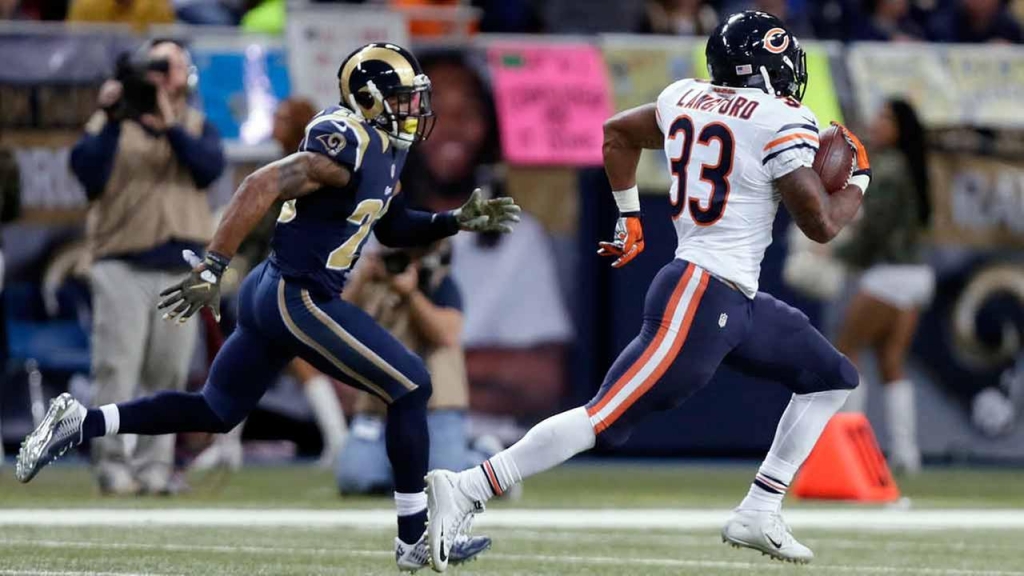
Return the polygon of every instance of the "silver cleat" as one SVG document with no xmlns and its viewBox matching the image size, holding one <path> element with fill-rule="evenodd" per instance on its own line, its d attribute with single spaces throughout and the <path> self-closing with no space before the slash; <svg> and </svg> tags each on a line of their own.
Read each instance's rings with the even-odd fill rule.
<svg viewBox="0 0 1024 576">
<path fill-rule="evenodd" d="M 23 441 L 16 460 L 16 477 L 21 483 L 26 483 L 33 479 L 43 467 L 60 457 L 82 442 L 82 425 L 88 410 L 69 394 L 63 393 L 52 400 L 46 413 L 38 427 Z"/>
</svg>

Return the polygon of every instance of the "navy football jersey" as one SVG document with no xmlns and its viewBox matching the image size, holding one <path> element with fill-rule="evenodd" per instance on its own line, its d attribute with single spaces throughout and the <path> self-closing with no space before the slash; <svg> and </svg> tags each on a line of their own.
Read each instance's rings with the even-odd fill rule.
<svg viewBox="0 0 1024 576">
<path fill-rule="evenodd" d="M 308 125 L 298 150 L 322 154 L 348 169 L 353 177 L 344 189 L 325 187 L 303 197 L 286 202 L 282 208 L 273 237 L 271 259 L 287 278 L 296 279 L 315 290 L 340 295 L 346 279 L 377 220 L 385 214 L 396 191 L 407 152 L 392 145 L 387 135 L 360 119 L 352 112 L 342 106 L 332 106 L 320 112 Z"/>
</svg>

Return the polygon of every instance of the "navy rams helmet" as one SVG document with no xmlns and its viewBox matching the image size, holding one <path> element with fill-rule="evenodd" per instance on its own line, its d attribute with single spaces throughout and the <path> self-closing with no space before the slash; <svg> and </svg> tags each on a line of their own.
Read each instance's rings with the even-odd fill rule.
<svg viewBox="0 0 1024 576">
<path fill-rule="evenodd" d="M 717 27 L 707 42 L 706 56 L 709 73 L 713 84 L 731 87 L 757 87 L 772 95 L 802 100 L 807 84 L 806 56 L 795 36 L 790 33 L 780 19 L 764 12 L 756 11 L 746 11 L 732 15 Z"/>
<path fill-rule="evenodd" d="M 343 61 L 338 71 L 341 104 L 387 133 L 397 146 L 407 147 L 428 137 L 434 125 L 434 119 L 431 104 L 431 84 L 415 57 L 406 49 L 390 43 L 370 43 L 356 50 Z"/>
</svg>

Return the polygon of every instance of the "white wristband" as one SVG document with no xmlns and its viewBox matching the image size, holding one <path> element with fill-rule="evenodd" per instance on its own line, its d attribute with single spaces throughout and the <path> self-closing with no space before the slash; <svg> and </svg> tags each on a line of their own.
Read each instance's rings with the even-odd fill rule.
<svg viewBox="0 0 1024 576">
<path fill-rule="evenodd" d="M 612 192 L 620 213 L 640 212 L 640 207 L 639 194 L 637 185 L 625 190 Z"/>
<path fill-rule="evenodd" d="M 866 193 L 870 180 L 870 176 L 867 174 L 861 174 L 853 176 L 850 180 L 848 184 L 859 187 L 862 191 L 862 195 Z"/>
</svg>

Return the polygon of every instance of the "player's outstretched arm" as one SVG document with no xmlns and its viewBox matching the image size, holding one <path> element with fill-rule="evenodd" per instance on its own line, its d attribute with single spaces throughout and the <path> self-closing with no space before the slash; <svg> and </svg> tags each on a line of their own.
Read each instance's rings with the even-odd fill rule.
<svg viewBox="0 0 1024 576">
<path fill-rule="evenodd" d="M 860 206 L 863 195 L 862 188 L 850 183 L 842 190 L 830 195 L 826 191 L 819 176 L 811 168 L 801 167 L 775 181 L 783 202 L 798 226 L 808 238 L 819 243 L 826 243 L 833 239 L 855 216 Z"/>
<path fill-rule="evenodd" d="M 323 155 L 309 152 L 298 152 L 255 171 L 244 180 L 232 198 L 209 246 L 205 257 L 201 260 L 189 251 L 184 256 L 194 269 L 183 281 L 163 291 L 160 295 L 164 299 L 158 304 L 158 309 L 168 309 L 163 318 L 183 322 L 207 305 L 219 319 L 220 278 L 243 240 L 278 199 L 293 199 L 310 193 L 324 186 L 341 188 L 349 184 L 350 172 Z"/>
<path fill-rule="evenodd" d="M 658 122 L 656 104 L 651 103 L 618 113 L 604 123 L 603 158 L 605 168 L 620 214 L 612 241 L 599 243 L 598 255 L 616 258 L 612 265 L 617 268 L 625 265 L 644 250 L 644 242 L 640 214 L 639 194 L 636 184 L 636 171 L 643 149 L 659 149 L 663 147 L 664 139 Z"/>
<path fill-rule="evenodd" d="M 504 197 L 484 200 L 480 188 L 474 190 L 469 199 L 462 207 L 450 211 L 436 213 L 409 209 L 402 194 L 395 195 L 385 216 L 380 219 L 374 229 L 375 236 L 383 245 L 391 247 L 423 246 L 463 231 L 511 233 L 515 224 L 519 222 L 521 209 L 512 198 Z"/>
</svg>

